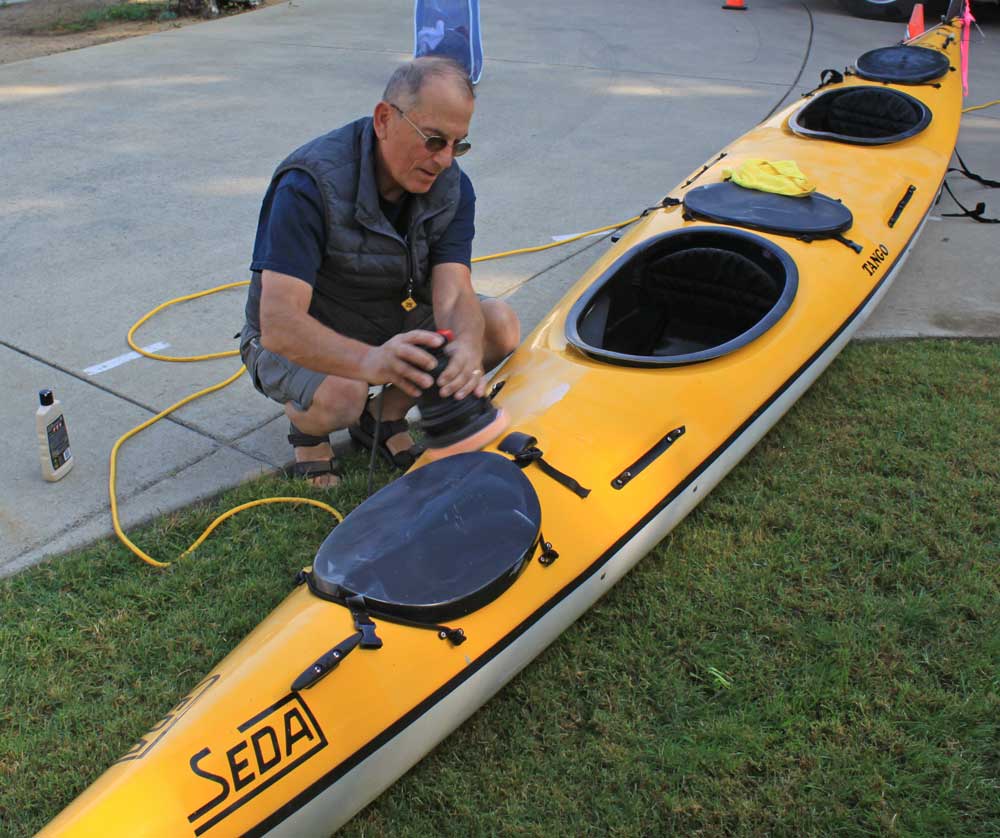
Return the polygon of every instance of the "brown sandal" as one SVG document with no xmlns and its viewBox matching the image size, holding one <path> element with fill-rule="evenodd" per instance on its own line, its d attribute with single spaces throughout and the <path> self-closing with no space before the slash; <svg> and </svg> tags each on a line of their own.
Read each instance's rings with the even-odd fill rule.
<svg viewBox="0 0 1000 838">
<path fill-rule="evenodd" d="M 309 479 L 329 474 L 341 478 L 342 474 L 338 463 L 334 456 L 326 460 L 317 460 L 294 462 L 286 471 L 287 476 Z M 290 423 L 289 428 L 288 440 L 294 448 L 314 446 L 329 442 L 329 436 L 316 436 L 303 433 Z"/>
<path fill-rule="evenodd" d="M 405 450 L 393 453 L 388 447 L 385 441 L 398 434 L 408 432 L 411 428 L 405 419 L 388 421 L 384 420 L 379 424 L 379 443 L 377 449 L 379 456 L 397 469 L 405 471 L 411 467 L 419 456 L 425 451 L 425 446 L 415 444 Z M 374 441 L 376 421 L 366 406 L 357 423 L 347 428 L 351 439 L 366 450 L 371 451 Z"/>
</svg>

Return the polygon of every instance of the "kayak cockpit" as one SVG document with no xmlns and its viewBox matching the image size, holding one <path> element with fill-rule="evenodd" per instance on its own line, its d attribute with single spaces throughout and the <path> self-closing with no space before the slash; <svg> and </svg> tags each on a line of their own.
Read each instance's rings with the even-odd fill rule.
<svg viewBox="0 0 1000 838">
<path fill-rule="evenodd" d="M 539 541 L 541 509 L 534 487 L 513 461 L 496 453 L 471 452 L 444 458 L 411 471 L 374 494 L 337 525 L 319 548 L 309 579 L 310 589 L 319 596 L 344 604 L 353 599 L 373 613 L 430 625 L 467 615 L 495 599 L 514 582 L 531 558 Z"/>
<path fill-rule="evenodd" d="M 613 364 L 647 367 L 663 367 L 694 363 L 719 357 L 744 346 L 771 328 L 790 307 L 797 288 L 798 273 L 791 257 L 772 242 L 749 232 L 707 227 L 667 233 L 647 240 L 620 257 L 573 305 L 566 323 L 567 341 L 593 358 Z"/>
<path fill-rule="evenodd" d="M 862 145 L 880 145 L 891 144 L 917 135 L 929 125 L 932 117 L 931 112 L 924 103 L 902 91 L 871 86 L 849 86 L 835 88 L 816 95 L 791 116 L 788 127 L 798 136 Z"/>
</svg>

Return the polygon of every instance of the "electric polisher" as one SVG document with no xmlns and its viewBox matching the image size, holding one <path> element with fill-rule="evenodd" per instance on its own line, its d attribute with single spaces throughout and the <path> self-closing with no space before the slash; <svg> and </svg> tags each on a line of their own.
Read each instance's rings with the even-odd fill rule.
<svg viewBox="0 0 1000 838">
<path fill-rule="evenodd" d="M 462 399 L 441 396 L 437 382 L 450 360 L 444 346 L 454 337 L 450 330 L 438 330 L 446 341 L 439 347 L 427 350 L 437 359 L 437 364 L 430 374 L 436 383 L 423 392 L 418 399 L 417 404 L 427 447 L 426 456 L 432 460 L 440 459 L 454 454 L 478 450 L 496 438 L 509 424 L 509 418 L 504 411 L 493 406 L 489 399 L 471 394 Z"/>
</svg>

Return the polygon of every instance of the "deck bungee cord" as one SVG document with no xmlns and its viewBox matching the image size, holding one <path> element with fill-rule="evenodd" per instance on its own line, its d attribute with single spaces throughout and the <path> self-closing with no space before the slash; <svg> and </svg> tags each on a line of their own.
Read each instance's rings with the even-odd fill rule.
<svg viewBox="0 0 1000 838">
<path fill-rule="evenodd" d="M 169 406 L 159 413 L 128 431 L 115 442 L 110 453 L 109 478 L 109 500 L 114 532 L 125 547 L 144 562 L 156 568 L 169 568 L 173 562 L 159 560 L 146 553 L 127 536 L 120 521 L 116 488 L 118 452 L 125 442 L 182 407 L 202 397 L 221 390 L 241 378 L 246 370 L 242 364 L 237 371 L 222 381 L 193 393 Z M 249 279 L 224 284 L 197 292 L 177 297 L 160 304 L 139 318 L 128 330 L 126 340 L 131 349 L 140 355 L 153 360 L 174 363 L 191 363 L 239 356 L 238 349 L 188 356 L 175 356 L 149 351 L 139 346 L 135 339 L 136 332 L 157 314 L 174 305 L 198 299 L 224 291 L 249 286 Z M 304 497 L 279 496 L 259 499 L 242 504 L 227 511 L 213 520 L 197 539 L 177 557 L 174 561 L 187 557 L 197 549 L 219 525 L 240 512 L 259 506 L 282 503 L 312 506 L 326 511 L 339 522 L 343 521 L 343 515 L 330 505 L 318 500 Z M 546 244 L 501 252 L 473 258 L 473 264 L 521 254 L 534 253 L 569 244 L 590 236 L 622 229 L 640 219 L 641 214 L 617 223 L 604 226 Z M 374 456 L 369 467 L 368 492 L 370 495 Z M 505 296 L 522 286 L 522 282 L 507 290 Z M 373 453 L 378 443 L 378 425 L 377 421 Z"/>
</svg>

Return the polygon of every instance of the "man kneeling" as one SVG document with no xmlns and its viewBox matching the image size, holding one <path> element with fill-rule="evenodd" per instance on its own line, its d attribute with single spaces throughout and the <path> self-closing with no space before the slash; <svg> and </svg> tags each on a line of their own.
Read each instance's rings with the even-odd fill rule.
<svg viewBox="0 0 1000 838">
<path fill-rule="evenodd" d="M 471 282 L 471 248 L 474 231 L 475 196 L 471 182 L 453 159 L 469 151 L 468 132 L 474 108 L 474 91 L 462 66 L 447 59 L 426 56 L 406 63 L 394 72 L 374 113 L 305 144 L 278 166 L 262 205 L 251 267 L 252 276 L 240 351 L 256 388 L 284 406 L 290 422 L 289 440 L 295 449 L 295 472 L 322 486 L 337 485 L 339 472 L 328 438 L 331 431 L 347 428 L 355 440 L 371 448 L 375 422 L 368 405 L 369 384 L 389 384 L 384 397 L 379 453 L 398 468 L 408 468 L 418 454 L 404 417 L 421 391 L 431 386 L 435 360 L 427 350 L 445 342 L 436 329 L 449 329 L 455 338 L 444 348 L 450 359 L 438 382 L 443 397 L 485 394 L 483 374 L 516 348 L 521 336 L 516 314 L 504 301 L 478 299 Z"/>
</svg>

